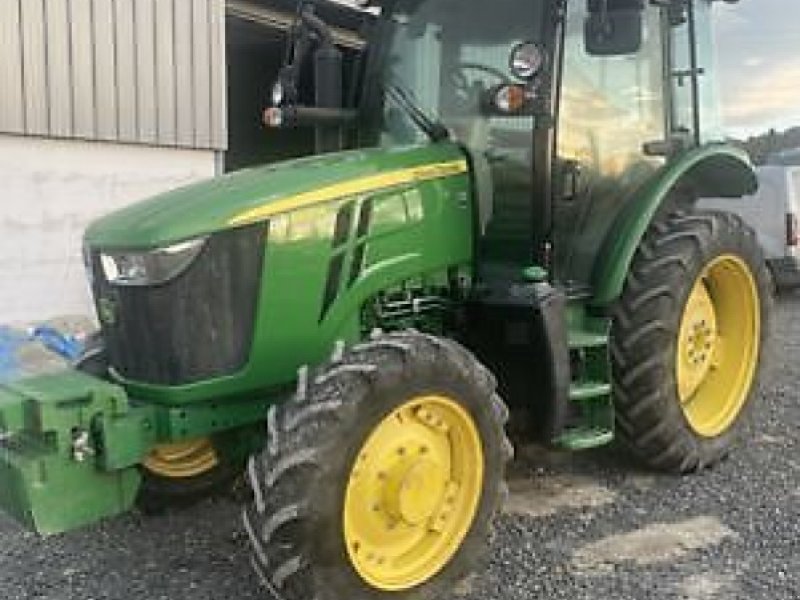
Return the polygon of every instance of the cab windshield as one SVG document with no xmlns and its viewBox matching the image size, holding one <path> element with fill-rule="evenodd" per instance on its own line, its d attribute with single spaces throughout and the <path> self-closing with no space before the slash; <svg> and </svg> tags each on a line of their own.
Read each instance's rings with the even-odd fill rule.
<svg viewBox="0 0 800 600">
<path fill-rule="evenodd" d="M 452 136 L 472 149 L 487 150 L 493 134 L 530 131 L 532 117 L 487 117 L 481 107 L 491 87 L 513 80 L 509 68 L 509 55 L 515 44 L 525 41 L 540 41 L 543 3 L 531 0 L 399 0 L 385 7 L 380 35 L 389 37 L 380 41 L 388 44 L 381 60 L 379 77 L 382 88 L 395 91 L 384 96 L 381 145 L 393 145 L 423 142 L 430 136 L 413 116 L 407 105 L 411 102 L 430 122 L 442 124 Z"/>
</svg>

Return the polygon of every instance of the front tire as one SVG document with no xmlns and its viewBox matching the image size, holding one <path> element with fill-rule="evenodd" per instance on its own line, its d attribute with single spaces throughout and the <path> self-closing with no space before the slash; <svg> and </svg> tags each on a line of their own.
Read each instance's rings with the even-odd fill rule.
<svg viewBox="0 0 800 600">
<path fill-rule="evenodd" d="M 726 212 L 677 212 L 651 225 L 635 256 L 623 292 L 614 312 L 612 330 L 612 362 L 617 428 L 621 438 L 651 467 L 672 472 L 692 472 L 714 464 L 728 454 L 754 401 L 756 382 L 768 330 L 771 301 L 769 275 L 754 233 L 736 216 Z"/>
<path fill-rule="evenodd" d="M 394 597 L 421 600 L 439 596 L 468 574 L 485 549 L 491 522 L 504 494 L 503 472 L 511 451 L 503 428 L 508 412 L 495 391 L 494 378 L 468 352 L 454 342 L 416 333 L 390 334 L 353 347 L 309 377 L 301 376 L 296 397 L 269 410 L 268 441 L 263 453 L 252 458 L 247 469 L 255 500 L 242 513 L 252 545 L 252 563 L 264 586 L 273 597 L 291 600 Z"/>
<path fill-rule="evenodd" d="M 136 501 L 137 505 L 145 514 L 156 515 L 163 513 L 172 508 L 183 508 L 191 506 L 204 499 L 215 495 L 222 494 L 233 489 L 236 478 L 240 476 L 244 468 L 243 460 L 234 460 L 223 448 L 218 439 L 205 437 L 180 442 L 157 445 L 144 460 L 140 468 L 142 481 Z"/>
</svg>

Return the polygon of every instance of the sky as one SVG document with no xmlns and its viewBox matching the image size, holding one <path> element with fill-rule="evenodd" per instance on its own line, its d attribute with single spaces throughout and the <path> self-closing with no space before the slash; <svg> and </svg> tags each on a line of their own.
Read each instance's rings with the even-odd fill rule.
<svg viewBox="0 0 800 600">
<path fill-rule="evenodd" d="M 717 56 L 724 123 L 728 132 L 737 137 L 760 134 L 774 128 L 780 131 L 800 125 L 800 0 L 742 0 L 737 4 L 715 1 L 714 6 L 717 41 Z"/>
</svg>

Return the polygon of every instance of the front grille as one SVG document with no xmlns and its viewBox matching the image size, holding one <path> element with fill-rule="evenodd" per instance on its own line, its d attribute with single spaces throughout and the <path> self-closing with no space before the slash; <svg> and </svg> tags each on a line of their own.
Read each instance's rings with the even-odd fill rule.
<svg viewBox="0 0 800 600">
<path fill-rule="evenodd" d="M 217 233 L 209 238 L 203 249 L 188 269 L 172 280 L 157 286 L 139 287 L 111 285 L 104 277 L 97 250 L 92 254 L 93 290 L 111 365 L 124 378 L 138 382 L 167 385 L 184 384 L 233 373 L 243 367 L 248 358 L 252 341 L 264 254 L 266 224 L 262 224 Z"/>
</svg>

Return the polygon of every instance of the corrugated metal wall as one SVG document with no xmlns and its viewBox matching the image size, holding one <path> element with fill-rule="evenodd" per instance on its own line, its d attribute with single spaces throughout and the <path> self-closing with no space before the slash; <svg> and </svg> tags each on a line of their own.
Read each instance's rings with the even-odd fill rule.
<svg viewBox="0 0 800 600">
<path fill-rule="evenodd" d="M 225 0 L 0 0 L 0 132 L 29 135 L 113 141 L 193 148 L 225 149 L 227 143 L 224 18 Z"/>
</svg>

